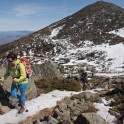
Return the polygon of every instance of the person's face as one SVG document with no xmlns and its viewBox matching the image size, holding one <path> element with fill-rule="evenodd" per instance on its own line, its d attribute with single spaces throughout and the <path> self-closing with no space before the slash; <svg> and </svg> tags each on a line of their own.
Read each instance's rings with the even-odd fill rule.
<svg viewBox="0 0 124 124">
<path fill-rule="evenodd" d="M 15 60 L 11 59 L 13 58 L 8 58 L 7 61 L 9 65 L 14 65 L 15 64 Z"/>
</svg>

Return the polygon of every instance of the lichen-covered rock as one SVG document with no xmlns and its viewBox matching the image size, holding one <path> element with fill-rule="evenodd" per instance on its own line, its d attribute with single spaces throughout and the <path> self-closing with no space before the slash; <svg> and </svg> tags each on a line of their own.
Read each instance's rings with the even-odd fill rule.
<svg viewBox="0 0 124 124">
<path fill-rule="evenodd" d="M 61 73 L 60 72 L 57 68 L 55 64 L 51 61 L 50 60 L 46 60 L 43 64 L 33 64 L 32 67 L 34 74 L 36 77 L 45 77 L 52 78 L 57 77 L 59 79 L 63 78 L 62 77 Z"/>
</svg>

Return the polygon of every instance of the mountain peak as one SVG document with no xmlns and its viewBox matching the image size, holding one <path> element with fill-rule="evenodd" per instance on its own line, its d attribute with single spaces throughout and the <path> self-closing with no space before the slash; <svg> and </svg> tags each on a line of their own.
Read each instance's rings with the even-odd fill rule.
<svg viewBox="0 0 124 124">
<path fill-rule="evenodd" d="M 86 31 L 89 32 L 90 36 L 93 34 L 94 35 L 93 31 L 94 32 L 96 32 L 96 30 L 100 30 L 102 32 L 107 32 L 124 27 L 124 9 L 121 9 L 123 8 L 117 6 L 114 4 L 107 2 L 101 1 L 99 1 L 85 7 L 79 11 L 70 16 L 66 19 L 66 23 L 68 28 L 70 24 L 70 30 L 72 26 L 77 25 L 78 29 L 82 29 L 84 33 L 82 34 L 83 36 L 81 37 L 83 37 L 87 36 Z M 90 38 L 85 38 L 86 40 Z M 97 33 L 95 34 L 96 35 L 99 33 Z M 74 30 L 74 28 L 72 29 Z M 68 32 L 69 34 L 69 31 Z"/>
<path fill-rule="evenodd" d="M 109 13 L 107 14 L 119 13 L 117 14 L 124 12 L 124 9 L 112 3 L 102 1 L 98 1 L 94 3 L 85 7 L 75 14 L 80 14 L 81 12 L 82 16 L 84 13 L 84 15 L 88 15 L 92 16 L 95 12 L 97 14 L 98 13 L 102 13 L 100 14 L 105 13 L 105 14 Z"/>
<path fill-rule="evenodd" d="M 119 9 L 124 10 L 122 8 L 112 3 L 103 1 L 101 0 L 102 1 L 98 1 L 92 4 L 87 6 L 88 8 L 91 7 L 89 8 L 94 8 L 95 7 L 100 9 L 103 8 L 107 8 L 107 9 L 111 8 L 115 9 Z M 84 7 L 84 9 L 85 9 L 85 8 Z"/>
</svg>

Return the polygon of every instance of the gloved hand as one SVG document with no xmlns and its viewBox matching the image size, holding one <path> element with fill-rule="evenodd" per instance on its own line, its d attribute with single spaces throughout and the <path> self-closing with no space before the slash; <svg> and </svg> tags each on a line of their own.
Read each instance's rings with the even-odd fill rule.
<svg viewBox="0 0 124 124">
<path fill-rule="evenodd" d="M 18 79 L 17 78 L 13 78 L 13 83 L 15 83 L 15 85 L 18 81 Z"/>
</svg>

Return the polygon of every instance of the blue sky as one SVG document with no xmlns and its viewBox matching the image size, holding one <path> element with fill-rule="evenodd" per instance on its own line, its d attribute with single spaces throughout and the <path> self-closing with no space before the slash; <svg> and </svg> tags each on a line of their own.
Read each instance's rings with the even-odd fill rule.
<svg viewBox="0 0 124 124">
<path fill-rule="evenodd" d="M 36 31 L 45 27 L 52 23 L 57 21 L 78 11 L 86 6 L 95 2 L 99 0 L 0 0 L 0 31 L 18 31 L 23 30 Z M 104 1 L 113 3 L 123 8 L 124 8 L 124 0 L 104 0 Z"/>
</svg>

